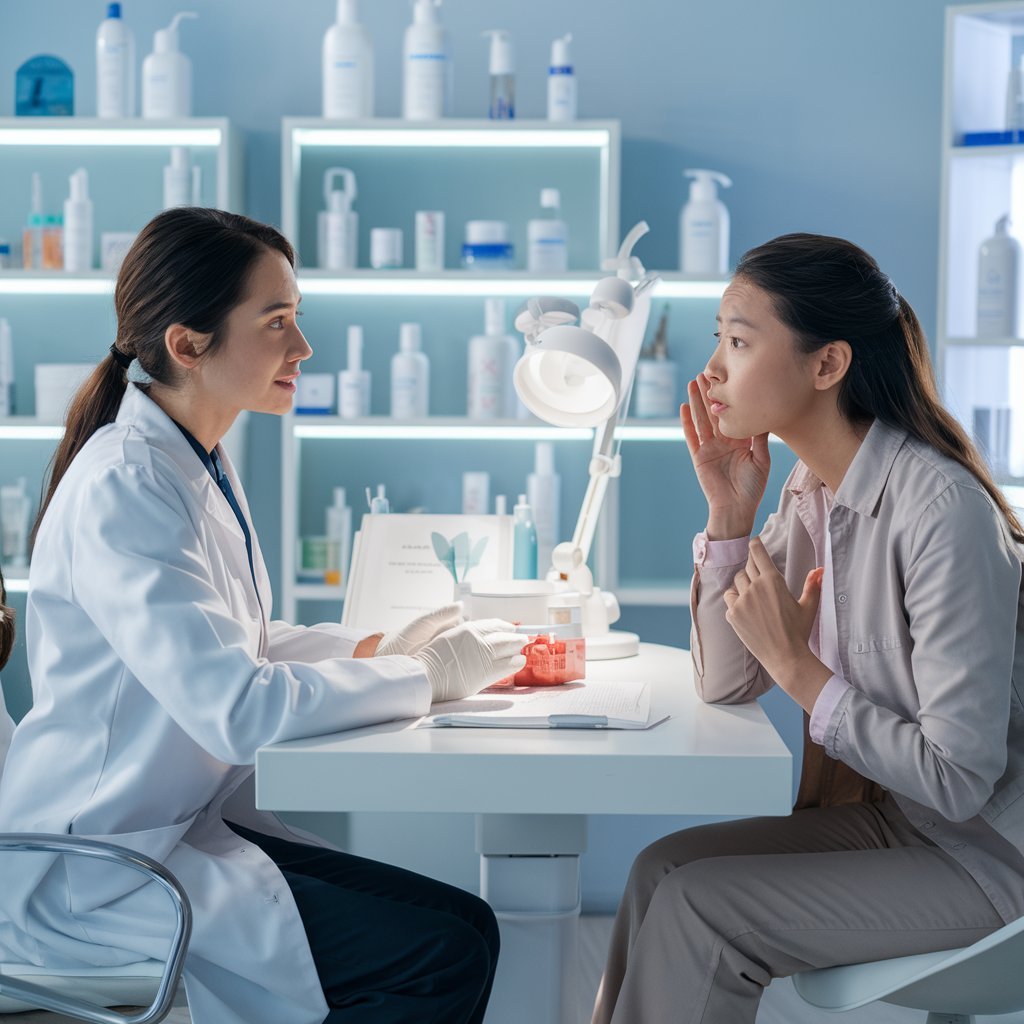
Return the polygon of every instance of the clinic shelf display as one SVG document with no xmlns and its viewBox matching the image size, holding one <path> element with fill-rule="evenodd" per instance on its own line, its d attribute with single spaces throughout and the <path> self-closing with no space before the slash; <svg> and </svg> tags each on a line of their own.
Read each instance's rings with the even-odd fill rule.
<svg viewBox="0 0 1024 1024">
<path fill-rule="evenodd" d="M 1024 235 L 1024 122 L 1024 92 L 1019 68 L 1024 40 L 1024 3 L 1009 2 L 947 8 L 940 223 L 940 252 L 937 331 L 937 363 L 944 399 L 987 458 L 997 481 L 1007 489 L 1024 475 L 1024 332 L 1017 274 L 1023 267 L 1005 275 L 989 255 L 1002 246 L 1019 254 Z M 1004 217 L 1008 239 L 997 238 Z"/>
</svg>

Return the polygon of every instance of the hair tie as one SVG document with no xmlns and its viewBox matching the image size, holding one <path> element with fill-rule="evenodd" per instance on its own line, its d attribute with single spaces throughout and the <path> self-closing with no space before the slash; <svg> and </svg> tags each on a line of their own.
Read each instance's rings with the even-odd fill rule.
<svg viewBox="0 0 1024 1024">
<path fill-rule="evenodd" d="M 130 382 L 142 385 L 148 385 L 153 383 L 153 379 L 151 375 L 145 371 L 137 357 L 131 360 L 126 372 L 127 380 Z"/>
<path fill-rule="evenodd" d="M 111 345 L 109 350 L 110 354 L 121 368 L 127 370 L 133 361 L 133 357 L 117 349 L 116 342 Z"/>
</svg>

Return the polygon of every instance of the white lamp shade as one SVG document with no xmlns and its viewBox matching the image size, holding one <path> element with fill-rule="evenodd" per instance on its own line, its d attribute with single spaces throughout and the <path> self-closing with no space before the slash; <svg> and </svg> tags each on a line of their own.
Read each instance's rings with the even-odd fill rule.
<svg viewBox="0 0 1024 1024">
<path fill-rule="evenodd" d="M 609 344 L 592 331 L 577 326 L 555 326 L 544 331 L 534 344 L 528 344 L 514 371 L 515 388 L 526 407 L 543 420 L 554 425 L 569 427 L 595 427 L 605 422 L 617 410 L 621 397 L 622 372 L 619 358 Z"/>
</svg>

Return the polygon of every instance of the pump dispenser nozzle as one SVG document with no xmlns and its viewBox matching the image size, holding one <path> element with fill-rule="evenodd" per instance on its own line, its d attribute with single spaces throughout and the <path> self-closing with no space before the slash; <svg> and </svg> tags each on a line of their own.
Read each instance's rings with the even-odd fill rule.
<svg viewBox="0 0 1024 1024">
<path fill-rule="evenodd" d="M 178 26 L 181 20 L 187 18 L 197 19 L 199 15 L 195 12 L 178 12 L 166 28 L 157 30 L 154 35 L 154 52 L 159 53 L 178 51 Z"/>
<path fill-rule="evenodd" d="M 723 173 L 714 170 L 702 169 L 687 169 L 682 173 L 687 177 L 693 178 L 690 188 L 690 199 L 694 201 L 705 201 L 717 199 L 717 192 L 716 183 L 724 188 L 731 187 L 732 183 L 731 179 Z"/>
</svg>

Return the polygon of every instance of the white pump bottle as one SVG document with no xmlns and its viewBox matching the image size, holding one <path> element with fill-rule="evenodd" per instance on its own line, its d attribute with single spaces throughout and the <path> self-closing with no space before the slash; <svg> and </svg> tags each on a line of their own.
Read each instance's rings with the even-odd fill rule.
<svg viewBox="0 0 1024 1024">
<path fill-rule="evenodd" d="M 689 201 L 682 208 L 680 218 L 680 268 L 684 273 L 723 276 L 728 273 L 730 224 L 728 210 L 718 198 L 716 184 L 729 188 L 733 182 L 719 171 L 700 169 L 686 169 L 683 174 L 694 179 L 690 187 Z"/>
<path fill-rule="evenodd" d="M 93 206 L 88 194 L 88 172 L 83 168 L 79 168 L 70 177 L 70 194 L 64 205 L 64 269 L 68 271 L 79 272 L 93 269 Z"/>
<path fill-rule="evenodd" d="M 449 95 L 451 87 L 451 65 L 446 34 L 439 21 L 438 10 L 442 0 L 413 0 L 413 22 L 405 30 L 403 56 L 403 117 L 408 120 L 439 120 L 449 113 Z"/>
<path fill-rule="evenodd" d="M 348 119 L 371 118 L 374 113 L 374 55 L 371 38 L 364 25 L 359 22 L 357 0 L 338 0 L 336 23 L 328 28 L 323 38 L 322 57 L 322 87 L 323 117 L 330 119 Z"/>
<path fill-rule="evenodd" d="M 325 209 L 318 214 L 318 264 L 328 269 L 341 271 L 354 269 L 357 264 L 358 214 L 351 209 L 357 194 L 355 173 L 347 168 L 334 167 L 326 169 L 324 179 L 324 193 Z M 344 189 L 336 189 L 334 183 L 339 176 L 342 180 Z"/>
<path fill-rule="evenodd" d="M 190 59 L 178 49 L 178 25 L 183 18 L 199 18 L 196 12 L 178 12 L 167 28 L 158 30 L 154 33 L 154 49 L 143 62 L 142 77 L 142 117 L 147 118 L 186 118 L 192 115 L 192 69 Z"/>
</svg>

